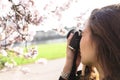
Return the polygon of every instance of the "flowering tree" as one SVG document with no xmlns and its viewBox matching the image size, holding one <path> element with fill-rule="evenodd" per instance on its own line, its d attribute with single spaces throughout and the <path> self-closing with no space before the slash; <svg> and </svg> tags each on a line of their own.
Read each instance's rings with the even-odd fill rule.
<svg viewBox="0 0 120 80">
<path fill-rule="evenodd" d="M 34 1 L 30 0 L 0 0 L 0 13 L 1 11 L 0 16 L 0 54 L 1 52 L 0 56 L 0 58 L 2 53 L 2 56 L 8 56 L 8 53 L 4 50 L 9 50 L 16 53 L 20 53 L 20 51 L 15 50 L 10 47 L 12 47 L 14 43 L 24 41 L 29 41 L 27 40 L 31 41 L 32 40 L 34 35 L 35 35 L 35 31 L 33 30 L 31 33 L 30 26 L 33 25 L 37 25 L 42 21 L 42 17 L 39 14 L 38 10 L 35 8 Z M 13 64 L 15 63 L 13 59 L 11 57 L 10 59 Z M 2 63 L 2 57 L 0 63 L 1 64 L 6 65 Z"/>
<path fill-rule="evenodd" d="M 71 25 L 72 26 L 78 26 L 78 28 L 81 24 L 81 19 L 84 14 L 84 12 L 81 14 L 82 13 L 78 12 L 79 15 L 74 14 L 73 16 L 71 12 L 71 14 L 70 16 L 66 17 L 67 16 L 63 14 L 69 13 L 69 11 L 71 11 L 71 6 L 76 5 L 77 2 L 78 4 L 78 0 L 68 0 L 62 1 L 56 0 L 58 1 L 49 0 L 45 1 L 41 0 L 0 0 L 0 11 L 3 13 L 0 13 L 0 48 L 4 48 L 6 49 L 11 46 L 16 42 L 32 40 L 35 33 L 34 29 L 32 29 L 29 27 L 36 25 L 40 27 L 40 28 L 45 27 L 46 29 L 50 27 L 51 28 L 58 28 L 53 30 L 55 30 L 60 33 L 65 33 L 65 29 L 63 29 L 63 27 Z M 65 21 L 66 18 L 68 18 L 68 20 Z M 73 21 L 72 22 L 68 21 L 69 20 Z"/>
<path fill-rule="evenodd" d="M 1 4 L 2 10 L 0 11 L 4 12 L 0 14 L 0 43 L 1 41 L 0 46 L 0 48 L 8 48 L 8 47 L 13 45 L 15 42 L 27 40 L 33 40 L 30 38 L 31 36 L 29 32 L 29 25 L 31 24 L 38 25 L 40 23 L 41 19 L 41 17 L 40 17 L 38 12 L 35 8 L 34 6 L 34 2 L 31 0 L 26 0 L 25 2 L 21 0 L 17 2 L 15 2 L 12 0 L 8 0 L 8 1 L 6 0 L 7 4 L 8 5 L 5 5 L 3 0 L 1 2 Z M 6 10 L 7 8 L 7 12 Z M 5 9 L 5 13 L 4 11 Z"/>
<path fill-rule="evenodd" d="M 34 35 L 36 34 L 35 29 L 36 28 L 40 27 L 41 28 L 45 27 L 46 29 L 50 27 L 51 28 L 57 32 L 61 35 L 65 34 L 67 31 L 63 28 L 66 26 L 78 26 L 78 28 L 81 24 L 81 20 L 82 16 L 80 16 L 85 14 L 83 13 L 79 14 L 79 11 L 78 13 L 79 15 L 74 14 L 73 16 L 72 13 L 66 18 L 67 12 L 69 15 L 69 11 L 71 11 L 71 6 L 76 5 L 76 3 L 80 0 L 55 0 L 57 1 L 51 0 L 0 0 L 0 37 L 0 53 L 4 54 L 3 55 L 3 56 L 7 56 L 7 52 L 4 50 L 8 50 L 13 51 L 19 55 L 21 51 L 18 47 L 18 49 L 12 49 L 12 46 L 17 42 L 29 41 L 33 40 Z M 29 52 L 25 55 L 23 56 L 26 58 L 30 57 L 34 57 L 37 55 L 37 51 L 36 48 L 33 48 L 27 51 Z M 67 21 L 70 20 L 72 21 L 72 23 L 69 21 Z M 69 19 L 67 20 L 65 19 L 67 18 Z M 10 61 L 14 61 L 13 59 Z M 67 23 L 67 24 L 65 23 L 66 21 Z M 32 26 L 32 30 L 31 28 Z M 76 21 L 73 21 L 74 20 Z"/>
</svg>

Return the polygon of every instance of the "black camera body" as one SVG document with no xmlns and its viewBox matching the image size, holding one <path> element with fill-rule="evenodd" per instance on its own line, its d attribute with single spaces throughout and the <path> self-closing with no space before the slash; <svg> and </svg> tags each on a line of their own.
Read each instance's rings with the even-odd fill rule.
<svg viewBox="0 0 120 80">
<path fill-rule="evenodd" d="M 80 45 L 79 46 L 82 35 L 81 34 L 82 31 L 81 30 L 77 30 L 77 31 L 74 29 L 73 29 L 69 31 L 67 35 L 67 39 L 72 32 L 74 34 L 68 47 L 72 50 L 74 51 L 79 49 Z"/>
</svg>

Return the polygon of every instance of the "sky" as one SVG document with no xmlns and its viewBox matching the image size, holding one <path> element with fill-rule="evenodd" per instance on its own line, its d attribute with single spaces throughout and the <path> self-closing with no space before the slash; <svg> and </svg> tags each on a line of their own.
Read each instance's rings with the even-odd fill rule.
<svg viewBox="0 0 120 80">
<path fill-rule="evenodd" d="M 120 0 L 45 0 L 43 1 L 43 0 L 39 1 L 41 0 L 38 0 L 38 3 L 37 0 L 36 0 L 37 6 L 41 14 L 47 16 L 47 19 L 43 21 L 43 23 L 39 25 L 40 27 L 39 26 L 37 30 L 40 30 L 38 29 L 46 31 L 51 29 L 54 28 L 58 28 L 68 26 L 66 27 L 71 27 L 76 26 L 77 20 L 76 22 L 76 17 L 80 16 L 80 14 L 85 12 L 88 11 L 87 15 L 88 14 L 89 17 L 89 12 L 90 12 L 95 8 L 99 8 L 103 6 L 105 6 L 111 4 L 120 3 Z M 56 7 L 65 7 L 64 5 L 69 2 L 69 8 L 65 8 L 67 9 L 63 11 L 57 10 L 60 12 L 61 16 L 60 15 L 60 20 L 58 19 L 58 15 L 55 15 L 50 12 L 51 10 L 55 10 Z M 43 10 L 43 7 L 46 5 L 44 4 L 48 4 L 46 10 Z M 41 1 L 43 2 L 40 5 L 40 3 Z"/>
</svg>

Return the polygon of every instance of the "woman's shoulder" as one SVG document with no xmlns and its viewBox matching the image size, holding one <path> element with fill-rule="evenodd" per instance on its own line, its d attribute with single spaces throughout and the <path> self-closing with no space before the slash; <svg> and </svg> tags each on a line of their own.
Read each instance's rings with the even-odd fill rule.
<svg viewBox="0 0 120 80">
<path fill-rule="evenodd" d="M 82 71 L 82 70 L 77 71 L 77 73 L 75 77 L 74 76 L 74 80 L 99 80 L 98 75 L 96 72 L 97 71 L 95 71 L 90 67 L 86 67 L 85 70 L 84 74 L 85 73 L 83 76 Z M 59 79 L 60 80 L 66 80 L 61 77 Z"/>
</svg>

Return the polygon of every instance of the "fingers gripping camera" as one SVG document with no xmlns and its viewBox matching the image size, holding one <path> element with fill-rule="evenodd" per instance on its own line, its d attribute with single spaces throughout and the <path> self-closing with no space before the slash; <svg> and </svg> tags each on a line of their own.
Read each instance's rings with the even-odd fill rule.
<svg viewBox="0 0 120 80">
<path fill-rule="evenodd" d="M 82 31 L 81 30 L 75 31 L 77 30 L 73 29 L 69 31 L 67 37 L 67 39 L 72 32 L 74 34 L 68 47 L 72 50 L 75 51 L 79 49 L 80 45 L 79 45 L 81 37 L 82 37 L 81 33 Z"/>
</svg>

